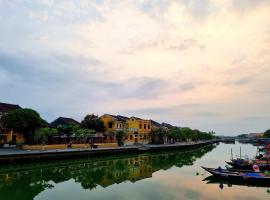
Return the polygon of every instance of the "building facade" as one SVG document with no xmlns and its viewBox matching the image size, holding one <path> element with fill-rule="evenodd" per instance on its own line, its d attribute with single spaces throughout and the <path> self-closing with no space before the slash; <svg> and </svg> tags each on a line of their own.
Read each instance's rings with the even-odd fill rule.
<svg viewBox="0 0 270 200">
<path fill-rule="evenodd" d="M 135 117 L 131 117 L 129 118 L 124 116 L 116 115 L 105 114 L 100 117 L 100 118 L 103 122 L 105 127 L 104 140 L 104 142 L 107 142 L 116 143 L 115 133 L 118 131 L 124 131 L 126 134 L 125 139 L 124 141 L 125 145 L 140 144 L 146 144 L 150 143 L 151 139 L 150 133 L 151 131 L 151 120 L 147 120 Z"/>
<path fill-rule="evenodd" d="M 0 123 L 0 145 L 2 145 L 8 143 L 16 144 L 18 143 L 22 143 L 24 142 L 24 138 L 22 134 L 18 133 L 16 133 L 12 130 L 4 130 L 4 129 Z M 18 105 L 4 103 L 0 103 L 0 119 L 7 113 L 14 110 L 22 108 Z"/>
<path fill-rule="evenodd" d="M 105 127 L 104 138 L 104 142 L 107 143 L 117 143 L 116 139 L 115 134 L 117 131 L 122 131 L 126 132 L 127 126 L 126 127 L 126 122 L 128 119 L 128 118 L 124 116 L 116 115 L 105 114 L 100 117 L 100 118 L 102 122 L 103 122 Z"/>
<path fill-rule="evenodd" d="M 127 135 L 125 141 L 126 144 L 137 144 L 135 143 L 142 144 L 146 144 L 150 143 L 151 139 L 151 134 L 150 136 L 151 128 L 151 120 L 147 120 L 135 117 L 131 117 L 128 121 L 127 119 L 127 129 L 128 127 Z"/>
</svg>

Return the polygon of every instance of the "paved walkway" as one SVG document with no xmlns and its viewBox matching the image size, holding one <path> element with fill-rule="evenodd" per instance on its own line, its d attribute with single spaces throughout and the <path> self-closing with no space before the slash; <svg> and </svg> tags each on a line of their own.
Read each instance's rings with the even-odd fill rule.
<svg viewBox="0 0 270 200">
<path fill-rule="evenodd" d="M 90 151 L 98 151 L 107 150 L 107 151 L 111 150 L 130 149 L 137 149 L 139 150 L 145 148 L 153 149 L 160 148 L 160 149 L 168 147 L 187 146 L 191 146 L 201 144 L 212 142 L 216 142 L 214 141 L 202 141 L 198 142 L 184 142 L 171 144 L 149 145 L 151 144 L 145 145 L 123 146 L 123 147 L 104 148 L 90 149 L 91 148 L 83 149 L 85 148 L 79 149 L 70 149 L 72 148 L 65 149 L 45 150 L 23 150 L 15 148 L 0 148 L 0 158 L 1 156 L 12 155 L 18 155 L 37 154 L 55 153 L 66 152 L 71 152 Z"/>
</svg>

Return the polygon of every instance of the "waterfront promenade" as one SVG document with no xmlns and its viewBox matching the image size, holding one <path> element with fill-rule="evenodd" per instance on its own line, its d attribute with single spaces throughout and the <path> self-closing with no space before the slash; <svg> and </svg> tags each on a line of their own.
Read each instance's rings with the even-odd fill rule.
<svg viewBox="0 0 270 200">
<path fill-rule="evenodd" d="M 0 149 L 0 163 L 13 163 L 13 164 L 21 162 L 36 161 L 46 160 L 65 159 L 77 157 L 89 157 L 111 155 L 124 154 L 135 153 L 152 152 L 156 151 L 184 149 L 192 149 L 214 143 L 219 142 L 216 140 L 208 140 L 210 141 L 190 142 L 185 142 L 172 144 L 150 145 L 144 145 L 128 146 L 109 148 L 102 148 L 92 149 L 88 148 L 74 149 L 69 148 L 67 149 L 43 150 L 34 150 L 8 149 Z"/>
</svg>

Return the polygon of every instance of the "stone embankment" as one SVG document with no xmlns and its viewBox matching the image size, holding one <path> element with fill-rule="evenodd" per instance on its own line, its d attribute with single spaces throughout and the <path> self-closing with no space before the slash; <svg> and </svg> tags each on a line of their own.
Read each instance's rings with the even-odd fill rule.
<svg viewBox="0 0 270 200">
<path fill-rule="evenodd" d="M 0 149 L 0 163 L 4 164 L 4 163 L 8 164 L 12 163 L 14 164 L 24 162 L 40 161 L 49 160 L 55 160 L 75 158 L 86 157 L 105 156 L 123 154 L 132 154 L 137 153 L 152 152 L 170 150 L 186 150 L 193 149 L 205 146 L 211 144 L 219 142 L 218 140 L 209 140 L 211 141 L 206 141 L 183 143 L 168 144 L 154 145 L 126 146 L 122 147 L 104 148 L 90 149 L 91 148 L 71 149 L 37 150 L 28 151 L 30 150 L 20 150 L 14 149 L 9 151 Z"/>
</svg>

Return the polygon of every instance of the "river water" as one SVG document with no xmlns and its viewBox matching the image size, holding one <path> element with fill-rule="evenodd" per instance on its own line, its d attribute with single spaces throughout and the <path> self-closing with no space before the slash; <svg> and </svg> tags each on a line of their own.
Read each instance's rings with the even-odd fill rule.
<svg viewBox="0 0 270 200">
<path fill-rule="evenodd" d="M 200 166 L 214 167 L 220 166 L 225 166 L 225 160 L 229 160 L 231 156 L 231 148 L 233 153 L 239 155 L 240 147 L 243 155 L 255 156 L 257 147 L 247 144 L 225 144 L 221 143 L 190 151 L 176 151 L 148 154 L 117 156 L 119 157 L 106 157 L 91 159 L 81 159 L 28 164 L 12 166 L 0 166 L 0 200 L 86 200 L 93 199 L 102 200 L 104 199 L 117 200 L 125 199 L 130 200 L 156 200 L 163 199 L 167 200 L 176 199 L 190 199 L 194 200 L 205 199 L 209 200 L 228 199 L 242 200 L 270 199 L 270 192 L 269 188 L 261 187 L 251 187 L 243 185 L 236 185 L 233 183 L 222 183 L 219 181 L 210 181 L 207 177 L 211 175 L 204 171 Z M 207 178 L 208 180 L 202 181 Z"/>
</svg>

